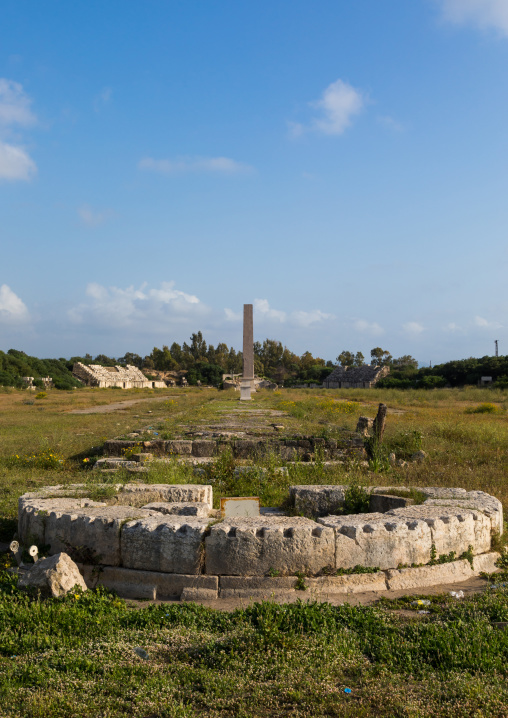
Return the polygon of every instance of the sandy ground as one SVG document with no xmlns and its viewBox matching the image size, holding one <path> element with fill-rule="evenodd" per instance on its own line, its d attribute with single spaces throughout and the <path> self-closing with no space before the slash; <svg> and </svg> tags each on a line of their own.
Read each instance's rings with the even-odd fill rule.
<svg viewBox="0 0 508 718">
<path fill-rule="evenodd" d="M 135 399 L 92 407 L 81 409 L 71 410 L 64 413 L 73 414 L 99 414 L 110 413 L 122 410 L 141 403 L 152 402 L 166 401 L 173 398 L 177 398 L 177 395 L 169 395 L 162 397 L 156 397 Z"/>
</svg>

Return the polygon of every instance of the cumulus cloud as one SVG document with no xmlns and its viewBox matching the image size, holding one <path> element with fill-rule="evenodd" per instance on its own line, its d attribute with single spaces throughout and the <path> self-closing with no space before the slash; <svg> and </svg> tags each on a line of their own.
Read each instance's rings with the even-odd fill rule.
<svg viewBox="0 0 508 718">
<path fill-rule="evenodd" d="M 166 330 L 171 324 L 184 322 L 191 318 L 204 317 L 210 311 L 196 296 L 176 289 L 174 282 L 163 282 L 159 288 L 148 288 L 145 283 L 138 288 L 131 286 L 124 289 L 117 287 L 106 287 L 97 283 L 89 283 L 86 289 L 88 300 L 69 310 L 68 315 L 72 323 L 112 327 L 142 331 Z"/>
<path fill-rule="evenodd" d="M 4 284 L 0 286 L 0 323 L 10 324 L 25 323 L 29 320 L 29 313 L 27 308 L 23 301 L 14 293 L 8 285 Z"/>
<path fill-rule="evenodd" d="M 379 336 L 383 334 L 385 330 L 376 322 L 369 322 L 365 320 L 355 320 L 354 326 L 357 331 L 375 336 Z"/>
<path fill-rule="evenodd" d="M 160 159 L 158 160 L 148 157 L 141 159 L 138 164 L 139 169 L 154 171 L 164 174 L 203 173 L 210 173 L 228 175 L 244 174 L 252 172 L 253 168 L 248 165 L 229 158 L 221 157 L 180 157 L 172 160 L 168 159 Z"/>
<path fill-rule="evenodd" d="M 102 224 L 114 215 L 113 211 L 108 209 L 103 211 L 94 211 L 89 205 L 85 204 L 77 209 L 78 216 L 84 225 L 91 227 L 95 227 Z"/>
<path fill-rule="evenodd" d="M 475 316 L 474 322 L 477 327 L 493 329 L 497 329 L 502 327 L 502 324 L 495 320 L 490 321 L 480 316 Z"/>
<path fill-rule="evenodd" d="M 507 0 L 440 0 L 442 7 L 443 16 L 446 20 L 456 24 L 470 24 L 482 29 L 494 29 L 508 37 L 508 4 Z"/>
<path fill-rule="evenodd" d="M 336 317 L 332 314 L 325 313 L 318 309 L 317 310 L 307 311 L 296 311 L 291 314 L 292 321 L 298 325 L 304 327 L 308 327 L 313 324 L 322 322 L 326 320 L 331 320 Z"/>
<path fill-rule="evenodd" d="M 255 313 L 259 318 L 264 319 L 273 320 L 281 322 L 285 322 L 287 317 L 286 312 L 279 310 L 274 309 L 270 307 L 268 300 L 264 299 L 255 299 L 253 308 Z"/>
<path fill-rule="evenodd" d="M 351 125 L 353 118 L 363 110 L 366 102 L 366 97 L 362 92 L 339 78 L 325 89 L 320 99 L 309 103 L 310 107 L 319 112 L 313 117 L 308 125 L 296 123 L 290 123 L 290 133 L 293 137 L 297 137 L 308 131 L 314 131 L 328 135 L 341 135 Z"/>
<path fill-rule="evenodd" d="M 30 109 L 31 101 L 20 84 L 4 78 L 0 78 L 0 179 L 11 181 L 32 179 L 36 172 L 36 165 L 21 145 L 5 141 L 5 136 L 12 132 L 13 128 L 20 127 L 27 127 L 35 124 L 36 118 Z"/>
<path fill-rule="evenodd" d="M 404 324 L 403 327 L 404 331 L 410 334 L 417 335 L 421 334 L 424 330 L 424 327 L 420 323 L 413 321 Z"/>
<path fill-rule="evenodd" d="M 27 153 L 22 147 L 6 143 L 0 140 L 0 178 L 8 181 L 23 180 L 29 180 L 36 174 L 37 170 L 36 165 Z"/>
</svg>

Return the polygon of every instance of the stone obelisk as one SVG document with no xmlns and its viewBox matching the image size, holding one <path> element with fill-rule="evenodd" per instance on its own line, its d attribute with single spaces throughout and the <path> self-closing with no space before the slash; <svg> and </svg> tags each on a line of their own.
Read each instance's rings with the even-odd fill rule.
<svg viewBox="0 0 508 718">
<path fill-rule="evenodd" d="M 253 387 L 254 375 L 254 361 L 253 338 L 253 304 L 244 304 L 243 335 L 243 371 L 241 383 L 241 393 L 240 400 L 250 400 Z"/>
</svg>

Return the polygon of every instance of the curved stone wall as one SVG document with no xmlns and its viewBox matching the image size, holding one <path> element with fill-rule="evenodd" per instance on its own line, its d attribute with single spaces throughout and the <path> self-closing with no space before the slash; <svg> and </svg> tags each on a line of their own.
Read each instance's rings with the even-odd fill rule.
<svg viewBox="0 0 508 718">
<path fill-rule="evenodd" d="M 360 565 L 400 574 L 399 566 L 427 565 L 433 556 L 454 552 L 458 558 L 471 547 L 475 557 L 490 552 L 492 534 L 501 533 L 503 524 L 502 505 L 497 499 L 483 492 L 430 487 L 419 489 L 427 498 L 422 505 L 412 505 L 409 498 L 385 496 L 388 487 L 371 487 L 372 494 L 382 499 L 398 501 L 400 507 L 365 514 L 349 515 L 334 514 L 344 501 L 345 486 L 293 486 L 290 491 L 295 513 L 303 512 L 316 518 L 265 514 L 254 518 L 228 518 L 220 520 L 212 509 L 212 486 L 202 485 L 135 484 L 114 486 L 114 495 L 105 501 L 95 501 L 81 495 L 85 487 L 47 487 L 39 492 L 25 494 L 19 500 L 19 541 L 26 545 L 34 543 L 50 554 L 74 549 L 82 552 L 82 563 L 99 563 L 114 576 L 137 576 L 150 593 L 151 580 L 167 587 L 170 574 L 182 590 L 199 584 L 203 590 L 217 590 L 207 585 L 221 580 L 224 585 L 238 577 L 289 577 L 301 572 L 323 583 L 352 577 L 328 577 L 323 574 Z M 386 574 L 370 574 L 379 582 L 386 584 Z M 363 576 L 364 583 L 375 580 Z"/>
</svg>

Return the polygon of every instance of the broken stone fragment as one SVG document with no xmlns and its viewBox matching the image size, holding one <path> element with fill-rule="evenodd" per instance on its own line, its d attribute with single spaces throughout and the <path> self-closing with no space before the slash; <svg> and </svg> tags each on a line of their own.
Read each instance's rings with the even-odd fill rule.
<svg viewBox="0 0 508 718">
<path fill-rule="evenodd" d="M 85 592 L 87 589 L 85 582 L 79 571 L 78 567 L 67 554 L 62 552 L 38 561 L 29 569 L 21 575 L 17 585 L 21 588 L 32 588 L 40 590 L 43 594 L 57 597 L 65 595 L 76 586 Z"/>
</svg>

